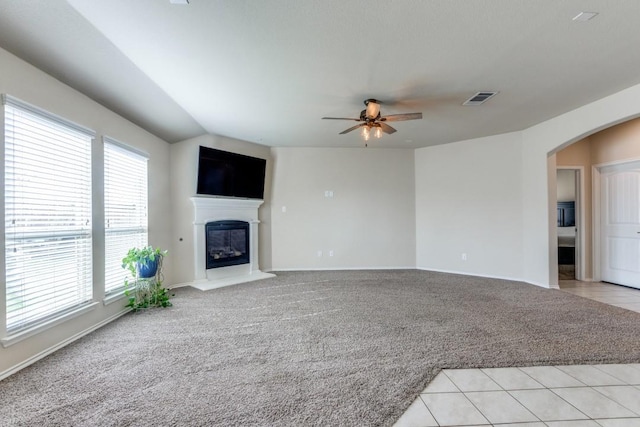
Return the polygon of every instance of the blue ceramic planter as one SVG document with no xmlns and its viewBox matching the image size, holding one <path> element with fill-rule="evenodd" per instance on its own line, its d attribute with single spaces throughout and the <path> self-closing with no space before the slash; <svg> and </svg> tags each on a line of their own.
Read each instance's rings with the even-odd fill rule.
<svg viewBox="0 0 640 427">
<path fill-rule="evenodd" d="M 158 260 L 157 258 L 153 261 L 147 259 L 146 264 L 138 263 L 136 266 L 137 273 L 139 278 L 150 278 L 155 276 L 158 266 Z"/>
</svg>

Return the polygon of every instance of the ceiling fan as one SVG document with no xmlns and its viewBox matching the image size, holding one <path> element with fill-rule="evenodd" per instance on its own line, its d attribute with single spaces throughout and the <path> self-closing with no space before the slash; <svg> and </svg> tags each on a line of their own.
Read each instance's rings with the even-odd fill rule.
<svg viewBox="0 0 640 427">
<path fill-rule="evenodd" d="M 366 109 L 361 111 L 360 118 L 347 118 L 325 117 L 321 119 L 336 120 L 349 120 L 362 122 L 339 133 L 340 134 L 345 134 L 362 127 L 362 134 L 365 141 L 369 140 L 372 130 L 375 137 L 380 138 L 383 132 L 389 134 L 395 133 L 396 129 L 388 125 L 387 122 L 404 121 L 411 120 L 422 119 L 422 112 L 389 115 L 385 116 L 381 116 L 380 109 L 381 102 L 375 99 L 368 99 L 364 101 Z"/>
</svg>

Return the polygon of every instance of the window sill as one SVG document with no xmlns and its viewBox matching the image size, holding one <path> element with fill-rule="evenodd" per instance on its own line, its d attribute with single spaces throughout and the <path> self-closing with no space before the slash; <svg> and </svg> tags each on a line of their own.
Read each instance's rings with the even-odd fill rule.
<svg viewBox="0 0 640 427">
<path fill-rule="evenodd" d="M 18 331 L 12 334 L 11 334 L 0 340 L 2 347 L 6 348 L 17 343 L 42 332 L 69 320 L 89 312 L 100 304 L 97 302 L 90 302 L 67 312 L 60 316 L 26 329 Z"/>
<path fill-rule="evenodd" d="M 128 297 L 124 294 L 125 290 L 124 289 L 120 289 L 112 292 L 104 297 L 102 301 L 103 305 L 107 306 L 115 302 L 120 301 Z"/>
</svg>

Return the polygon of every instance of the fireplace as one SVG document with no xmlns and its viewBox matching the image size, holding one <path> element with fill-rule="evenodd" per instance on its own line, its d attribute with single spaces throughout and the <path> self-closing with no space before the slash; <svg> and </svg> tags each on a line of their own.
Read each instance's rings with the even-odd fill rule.
<svg viewBox="0 0 640 427">
<path fill-rule="evenodd" d="M 236 284 L 273 277 L 275 275 L 259 271 L 259 254 L 258 209 L 263 200 L 228 198 L 202 197 L 191 197 L 194 209 L 193 232 L 193 281 L 185 283 L 203 291 Z M 243 231 L 237 230 L 242 223 Z"/>
<path fill-rule="evenodd" d="M 244 221 L 237 221 L 218 221 L 210 222 L 205 225 L 206 241 L 206 268 L 209 269 L 250 263 L 249 223 Z"/>
</svg>

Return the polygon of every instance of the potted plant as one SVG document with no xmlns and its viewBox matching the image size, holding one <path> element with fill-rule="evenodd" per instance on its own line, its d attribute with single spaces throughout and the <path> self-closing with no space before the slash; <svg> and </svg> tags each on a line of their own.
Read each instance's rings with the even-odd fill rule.
<svg viewBox="0 0 640 427">
<path fill-rule="evenodd" d="M 122 267 L 130 272 L 133 279 L 125 278 L 125 295 L 129 296 L 127 307 L 131 307 L 135 311 L 145 308 L 152 307 L 168 307 L 172 305 L 169 300 L 170 296 L 167 291 L 162 285 L 163 276 L 162 273 L 162 262 L 168 251 L 150 246 L 139 248 L 131 248 L 122 260 Z"/>
</svg>

